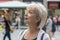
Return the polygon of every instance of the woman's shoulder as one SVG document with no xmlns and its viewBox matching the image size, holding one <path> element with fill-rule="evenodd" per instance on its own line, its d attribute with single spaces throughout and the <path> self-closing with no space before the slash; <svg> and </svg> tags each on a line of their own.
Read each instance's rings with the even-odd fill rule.
<svg viewBox="0 0 60 40">
<path fill-rule="evenodd" d="M 22 30 L 24 31 L 20 31 L 18 34 L 17 39 L 20 40 L 21 40 L 23 36 L 27 30 Z"/>
<path fill-rule="evenodd" d="M 50 38 L 48 34 L 44 31 L 41 32 L 43 32 L 42 35 L 44 32 L 44 40 L 50 40 Z"/>
<path fill-rule="evenodd" d="M 46 33 L 45 32 L 44 39 L 45 40 L 50 40 L 50 38 L 48 34 Z"/>
<path fill-rule="evenodd" d="M 28 30 L 24 30 L 20 31 L 18 35 L 21 35 L 27 31 Z"/>
<path fill-rule="evenodd" d="M 44 36 L 49 38 L 49 36 L 46 32 Z"/>
<path fill-rule="evenodd" d="M 43 35 L 43 40 L 50 40 L 50 38 L 49 35 L 46 32 L 42 30 L 39 32 L 39 34 L 38 34 L 38 39 L 41 39 L 42 36 Z M 44 34 L 44 35 L 43 34 Z"/>
</svg>

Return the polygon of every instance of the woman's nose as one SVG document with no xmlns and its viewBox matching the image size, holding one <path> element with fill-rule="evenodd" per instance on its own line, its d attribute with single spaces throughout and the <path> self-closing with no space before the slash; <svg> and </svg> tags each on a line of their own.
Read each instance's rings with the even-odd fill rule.
<svg viewBox="0 0 60 40">
<path fill-rule="evenodd" d="M 25 12 L 24 16 L 28 16 L 27 12 L 26 14 Z"/>
<path fill-rule="evenodd" d="M 27 17 L 27 14 L 23 15 L 26 17 Z"/>
</svg>

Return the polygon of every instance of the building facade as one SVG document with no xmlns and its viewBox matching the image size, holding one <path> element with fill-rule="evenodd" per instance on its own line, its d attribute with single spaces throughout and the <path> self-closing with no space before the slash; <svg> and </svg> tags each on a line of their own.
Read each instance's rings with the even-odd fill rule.
<svg viewBox="0 0 60 40">
<path fill-rule="evenodd" d="M 55 15 L 60 15 L 60 0 L 47 0 L 47 8 L 52 10 L 52 12 L 53 10 Z"/>
</svg>

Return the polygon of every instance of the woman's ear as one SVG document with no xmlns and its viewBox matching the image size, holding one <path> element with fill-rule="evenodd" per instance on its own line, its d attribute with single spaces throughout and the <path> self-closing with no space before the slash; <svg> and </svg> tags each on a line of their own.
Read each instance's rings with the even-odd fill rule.
<svg viewBox="0 0 60 40">
<path fill-rule="evenodd" d="M 37 17 L 37 19 L 36 23 L 40 21 L 41 20 L 40 17 Z"/>
</svg>

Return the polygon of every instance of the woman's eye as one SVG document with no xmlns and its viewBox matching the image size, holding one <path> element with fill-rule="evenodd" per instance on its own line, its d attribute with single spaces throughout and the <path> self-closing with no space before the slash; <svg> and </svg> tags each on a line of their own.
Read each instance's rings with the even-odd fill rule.
<svg viewBox="0 0 60 40">
<path fill-rule="evenodd" d="M 32 14 L 32 11 L 29 11 L 30 14 Z"/>
</svg>

